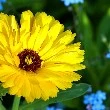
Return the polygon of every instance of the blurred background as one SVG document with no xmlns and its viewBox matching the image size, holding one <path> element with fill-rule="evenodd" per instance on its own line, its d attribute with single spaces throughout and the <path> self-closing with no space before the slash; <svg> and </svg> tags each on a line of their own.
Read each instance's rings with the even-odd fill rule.
<svg viewBox="0 0 110 110">
<path fill-rule="evenodd" d="M 15 15 L 18 22 L 19 22 L 21 13 L 26 10 L 31 10 L 34 14 L 37 12 L 46 12 L 47 14 L 55 17 L 55 19 L 59 20 L 61 24 L 64 24 L 65 28 L 65 30 L 70 29 L 74 33 L 76 33 L 76 38 L 74 42 L 79 42 L 83 43 L 81 48 L 85 50 L 85 61 L 86 69 L 81 71 L 77 71 L 82 75 L 82 78 L 80 82 L 87 83 L 91 85 L 91 87 L 87 94 L 81 97 L 71 100 L 63 102 L 56 104 L 49 105 L 46 109 L 49 110 L 110 110 L 110 0 L 0 0 L 0 11 L 9 15 Z M 6 108 L 7 106 L 7 110 L 9 109 L 12 103 L 13 98 L 8 95 L 6 95 L 3 99 L 3 103 Z"/>
</svg>

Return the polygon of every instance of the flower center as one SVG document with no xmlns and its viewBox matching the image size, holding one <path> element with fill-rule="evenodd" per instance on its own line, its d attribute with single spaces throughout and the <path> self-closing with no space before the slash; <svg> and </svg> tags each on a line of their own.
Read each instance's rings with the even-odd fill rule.
<svg viewBox="0 0 110 110">
<path fill-rule="evenodd" d="M 41 60 L 39 55 L 37 55 L 39 54 L 34 51 L 29 49 L 25 49 L 20 53 L 19 52 L 18 56 L 20 60 L 19 68 L 23 69 L 23 70 L 35 72 L 37 69 L 41 67 L 41 64 L 42 60 Z"/>
</svg>

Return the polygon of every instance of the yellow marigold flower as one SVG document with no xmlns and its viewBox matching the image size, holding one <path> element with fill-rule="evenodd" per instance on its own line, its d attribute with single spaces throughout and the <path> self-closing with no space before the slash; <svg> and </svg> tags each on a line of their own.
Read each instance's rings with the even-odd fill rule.
<svg viewBox="0 0 110 110">
<path fill-rule="evenodd" d="M 80 49 L 80 43 L 69 44 L 73 41 L 76 34 L 72 34 L 71 30 L 64 31 L 64 26 L 61 24 L 51 16 L 49 16 L 45 13 L 44 12 L 40 13 L 36 13 L 35 17 L 31 11 L 26 11 L 21 14 L 20 26 L 15 19 L 15 16 L 11 15 L 9 16 L 5 14 L 1 13 L 0 16 L 0 81 L 2 82 L 2 86 L 5 88 L 9 88 L 9 93 L 12 95 L 23 96 L 28 101 L 26 102 L 31 102 L 35 99 L 40 99 L 46 100 L 50 98 L 48 97 L 56 97 L 59 90 L 60 89 L 64 90 L 72 87 L 72 82 L 74 81 L 78 81 L 81 77 L 80 75 L 75 72 L 75 71 L 80 70 L 85 68 L 84 64 L 80 64 L 84 59 L 84 51 Z"/>
</svg>

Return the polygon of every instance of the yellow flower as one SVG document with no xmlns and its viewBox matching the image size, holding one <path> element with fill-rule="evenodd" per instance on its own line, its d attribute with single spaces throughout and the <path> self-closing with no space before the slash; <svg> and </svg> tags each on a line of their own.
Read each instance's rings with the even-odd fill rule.
<svg viewBox="0 0 110 110">
<path fill-rule="evenodd" d="M 51 16 L 47 16 L 47 14 L 43 12 L 41 13 L 37 13 L 34 17 L 31 11 L 26 11 L 21 14 L 20 26 L 15 19 L 15 16 L 11 15 L 9 16 L 5 14 L 1 13 L 0 16 L 0 81 L 2 82 L 2 86 L 5 88 L 9 88 L 9 93 L 12 95 L 23 96 L 28 101 L 26 102 L 31 102 L 35 99 L 40 99 L 46 100 L 50 98 L 48 97 L 56 97 L 59 90 L 60 89 L 64 90 L 72 87 L 72 82 L 80 80 L 81 76 L 76 73 L 75 71 L 80 70 L 85 68 L 84 64 L 80 64 L 84 59 L 84 51 L 80 49 L 80 43 L 69 44 L 73 41 L 76 34 L 72 34 L 71 30 L 64 31 L 64 26 L 61 24 Z"/>
</svg>

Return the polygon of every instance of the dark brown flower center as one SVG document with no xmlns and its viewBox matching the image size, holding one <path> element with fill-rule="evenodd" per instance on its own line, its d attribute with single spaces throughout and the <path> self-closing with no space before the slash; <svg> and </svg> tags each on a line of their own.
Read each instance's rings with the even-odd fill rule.
<svg viewBox="0 0 110 110">
<path fill-rule="evenodd" d="M 20 60 L 19 68 L 23 69 L 23 70 L 35 72 L 37 69 L 41 67 L 41 64 L 42 60 L 41 60 L 39 55 L 37 55 L 39 54 L 34 51 L 29 49 L 24 49 L 24 51 L 22 51 L 22 52 L 18 54 L 18 56 Z"/>
</svg>

